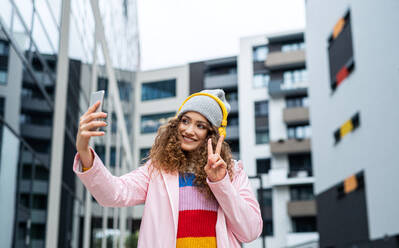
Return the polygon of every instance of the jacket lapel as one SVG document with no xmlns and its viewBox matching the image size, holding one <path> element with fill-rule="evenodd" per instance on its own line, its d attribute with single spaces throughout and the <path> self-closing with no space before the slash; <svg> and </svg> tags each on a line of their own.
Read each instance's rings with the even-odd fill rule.
<svg viewBox="0 0 399 248">
<path fill-rule="evenodd" d="M 168 173 L 162 172 L 162 174 L 165 185 L 168 195 L 171 207 L 174 223 L 175 231 L 175 235 L 177 235 L 178 219 L 179 196 L 179 186 L 178 173 Z"/>
</svg>

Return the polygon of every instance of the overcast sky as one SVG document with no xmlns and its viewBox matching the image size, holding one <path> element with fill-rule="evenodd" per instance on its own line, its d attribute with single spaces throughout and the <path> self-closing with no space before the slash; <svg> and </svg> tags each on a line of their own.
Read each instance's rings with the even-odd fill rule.
<svg viewBox="0 0 399 248">
<path fill-rule="evenodd" d="M 305 28 L 305 11 L 304 0 L 138 0 L 138 15 L 141 52 L 141 70 L 147 70 L 174 66 L 191 62 L 226 56 L 238 55 L 239 38 L 248 36 L 273 33 Z"/>
</svg>

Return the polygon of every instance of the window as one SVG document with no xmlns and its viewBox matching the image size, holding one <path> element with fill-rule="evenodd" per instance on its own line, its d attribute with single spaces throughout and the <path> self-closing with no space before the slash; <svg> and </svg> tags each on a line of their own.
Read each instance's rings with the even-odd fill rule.
<svg viewBox="0 0 399 248">
<path fill-rule="evenodd" d="M 262 218 L 264 223 L 263 227 L 262 236 L 268 236 L 273 235 L 273 230 L 272 211 L 273 211 L 272 206 L 272 189 L 268 188 L 270 189 L 258 189 L 257 194 L 258 192 L 258 199 L 260 206 L 262 210 Z"/>
<path fill-rule="evenodd" d="M 267 116 L 268 114 L 268 101 L 258 101 L 260 102 L 255 102 L 255 115 L 256 117 L 261 116 Z"/>
<path fill-rule="evenodd" d="M 288 70 L 283 72 L 283 80 L 284 88 L 289 89 L 298 87 L 300 83 L 307 82 L 308 80 L 307 74 L 307 70 L 305 69 L 298 69 L 296 70 Z"/>
<path fill-rule="evenodd" d="M 263 45 L 261 46 L 257 46 L 253 48 L 253 61 L 256 62 L 262 62 L 266 60 L 268 52 L 268 48 L 267 45 Z"/>
<path fill-rule="evenodd" d="M 260 102 L 255 102 L 255 130 L 256 144 L 265 144 L 269 143 L 269 138 L 268 117 L 268 101 L 258 101 Z"/>
<path fill-rule="evenodd" d="M 227 140 L 226 142 L 228 143 L 233 154 L 234 153 L 239 153 L 239 140 Z"/>
<path fill-rule="evenodd" d="M 130 82 L 120 81 L 118 81 L 118 85 L 120 98 L 121 101 L 125 101 L 129 102 L 130 100 L 130 96 L 132 89 Z"/>
<path fill-rule="evenodd" d="M 259 88 L 268 87 L 268 86 L 270 79 L 270 75 L 266 73 L 256 73 L 258 74 L 254 74 L 253 79 L 253 87 L 255 88 Z"/>
<path fill-rule="evenodd" d="M 168 123 L 166 122 L 176 114 L 173 112 L 169 112 L 171 113 L 154 114 L 141 116 L 141 125 L 140 129 L 142 134 L 149 133 L 157 132 L 158 128 L 162 125 Z"/>
<path fill-rule="evenodd" d="M 30 236 L 32 240 L 44 240 L 45 234 L 46 233 L 45 224 L 32 224 L 31 227 L 31 231 Z"/>
<path fill-rule="evenodd" d="M 37 194 L 33 195 L 33 209 L 45 210 L 47 207 L 47 196 L 45 195 L 40 195 Z"/>
<path fill-rule="evenodd" d="M 115 167 L 116 165 L 116 147 L 112 146 L 110 150 L 110 167 Z"/>
<path fill-rule="evenodd" d="M 238 126 L 239 124 L 239 118 L 237 113 L 231 113 L 233 114 L 229 114 L 228 117 L 227 121 L 228 125 L 228 127 L 231 126 L 229 127 L 234 126 Z"/>
<path fill-rule="evenodd" d="M 150 100 L 167 98 L 176 96 L 176 79 L 169 79 L 171 80 L 156 81 L 158 82 L 143 83 L 142 85 L 141 100 L 144 101 Z"/>
<path fill-rule="evenodd" d="M 0 84 L 7 84 L 7 76 L 8 78 L 7 74 L 8 75 L 7 71 L 8 70 L 0 69 Z"/>
<path fill-rule="evenodd" d="M 307 124 L 305 125 L 300 125 L 288 126 L 287 129 L 288 139 L 306 139 L 311 137 L 311 129 L 309 125 Z"/>
<path fill-rule="evenodd" d="M 290 155 L 288 156 L 289 164 L 289 177 L 312 176 L 312 166 L 311 155 L 309 154 L 296 154 L 294 155 Z"/>
<path fill-rule="evenodd" d="M 257 159 L 256 162 L 256 166 L 257 174 L 267 174 L 269 171 L 271 166 L 270 165 L 270 159 L 268 158 L 264 159 Z"/>
<path fill-rule="evenodd" d="M 130 101 L 130 97 L 132 90 L 132 88 L 130 82 L 122 81 L 117 81 L 120 99 L 122 101 Z M 108 79 L 103 77 L 99 77 L 97 81 L 97 90 L 104 90 L 105 92 L 104 96 L 105 98 L 108 97 Z"/>
<path fill-rule="evenodd" d="M 282 45 L 281 50 L 283 52 L 295 51 L 300 50 L 304 50 L 305 48 L 305 44 L 302 40 L 302 42 L 298 42 L 288 43 Z"/>
<path fill-rule="evenodd" d="M 317 231 L 316 226 L 316 217 L 294 217 L 296 218 L 292 218 L 293 224 L 293 232 L 297 233 L 298 232 L 315 232 Z"/>
<path fill-rule="evenodd" d="M 147 162 L 148 158 L 151 148 L 141 148 L 140 151 L 140 158 L 139 162 L 142 163 L 143 163 Z"/>
<path fill-rule="evenodd" d="M 290 197 L 291 201 L 301 201 L 312 200 L 314 199 L 313 186 L 312 184 L 307 184 L 303 185 L 298 185 L 290 186 Z"/>
<path fill-rule="evenodd" d="M 9 53 L 9 46 L 7 42 L 2 40 L 0 42 L 0 55 L 5 56 L 7 56 Z"/>
<path fill-rule="evenodd" d="M 306 96 L 296 96 L 294 97 L 287 97 L 286 100 L 286 104 L 287 108 L 304 107 L 309 107 L 309 98 Z"/>
<path fill-rule="evenodd" d="M 225 97 L 228 102 L 234 101 L 238 101 L 238 92 L 234 91 L 235 92 L 226 92 Z"/>
<path fill-rule="evenodd" d="M 112 113 L 112 122 L 111 127 L 111 131 L 114 135 L 117 131 L 117 118 L 115 113 Z"/>
</svg>

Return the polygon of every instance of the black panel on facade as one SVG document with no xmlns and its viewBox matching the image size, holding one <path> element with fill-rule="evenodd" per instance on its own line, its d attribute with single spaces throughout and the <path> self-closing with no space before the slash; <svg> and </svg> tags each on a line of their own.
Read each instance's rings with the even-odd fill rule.
<svg viewBox="0 0 399 248">
<path fill-rule="evenodd" d="M 355 191 L 342 195 L 342 184 L 336 185 L 320 194 L 316 197 L 318 213 L 317 219 L 318 229 L 320 237 L 320 248 L 362 247 L 361 244 L 367 244 L 369 240 L 367 208 L 366 204 L 365 189 L 364 185 L 362 182 Z M 350 246 L 352 245 L 360 245 L 358 246 Z"/>
<path fill-rule="evenodd" d="M 190 63 L 189 67 L 189 71 L 190 75 L 189 76 L 190 86 L 189 90 L 190 94 L 192 94 L 200 91 L 204 89 L 204 76 L 205 66 L 204 62 L 198 62 L 196 63 Z"/>
<path fill-rule="evenodd" d="M 352 38 L 351 23 L 350 13 L 349 12 L 344 16 L 345 24 L 338 36 L 334 38 L 332 37 L 329 38 L 328 54 L 329 56 L 330 81 L 332 89 L 335 89 L 337 85 L 336 77 L 339 71 L 345 66 L 350 65 L 354 67 Z"/>
</svg>

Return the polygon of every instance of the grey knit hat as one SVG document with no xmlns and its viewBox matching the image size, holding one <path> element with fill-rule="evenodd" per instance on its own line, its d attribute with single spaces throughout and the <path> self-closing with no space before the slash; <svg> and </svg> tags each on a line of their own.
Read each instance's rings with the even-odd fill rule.
<svg viewBox="0 0 399 248">
<path fill-rule="evenodd" d="M 208 119 L 211 124 L 217 127 L 220 127 L 223 118 L 223 114 L 222 110 L 217 101 L 208 96 L 203 95 L 199 95 L 191 98 L 183 105 L 178 115 L 179 117 L 184 113 L 191 111 L 197 112 L 201 114 Z M 230 111 L 230 105 L 226 100 L 224 91 L 221 89 L 216 89 L 212 90 L 204 90 L 200 93 L 206 93 L 211 94 L 219 98 L 223 102 L 228 114 Z"/>
</svg>

